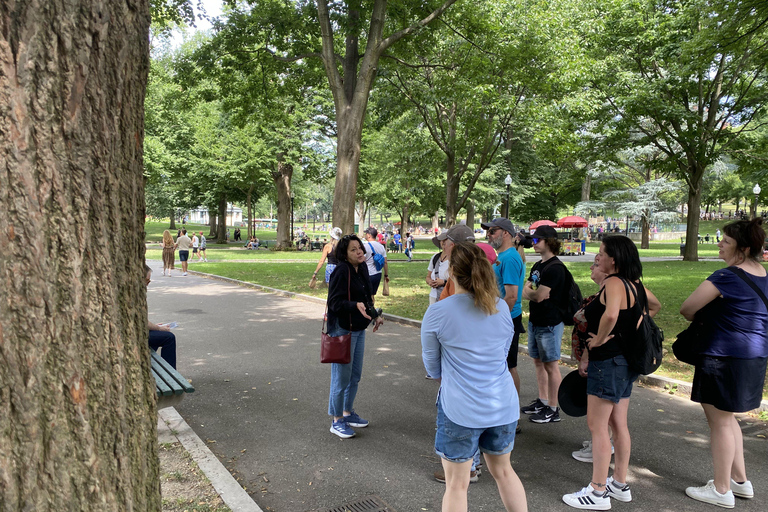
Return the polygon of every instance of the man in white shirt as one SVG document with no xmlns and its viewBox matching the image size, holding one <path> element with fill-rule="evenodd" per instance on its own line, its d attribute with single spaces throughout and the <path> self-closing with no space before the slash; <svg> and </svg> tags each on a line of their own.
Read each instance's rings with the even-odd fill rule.
<svg viewBox="0 0 768 512">
<path fill-rule="evenodd" d="M 177 238 L 176 242 L 176 246 L 179 252 L 179 258 L 182 263 L 183 276 L 187 275 L 189 253 L 189 249 L 193 241 L 185 234 L 187 233 L 186 229 L 182 229 L 182 235 Z"/>
<path fill-rule="evenodd" d="M 388 270 L 388 263 L 386 257 L 386 248 L 376 240 L 378 233 L 375 228 L 369 227 L 364 232 L 365 242 L 364 247 L 366 259 L 372 290 L 372 296 L 376 295 L 382 276 L 382 269 L 384 272 L 384 279 L 389 283 Z M 374 252 L 384 256 L 384 266 L 377 270 L 374 259 Z"/>
</svg>

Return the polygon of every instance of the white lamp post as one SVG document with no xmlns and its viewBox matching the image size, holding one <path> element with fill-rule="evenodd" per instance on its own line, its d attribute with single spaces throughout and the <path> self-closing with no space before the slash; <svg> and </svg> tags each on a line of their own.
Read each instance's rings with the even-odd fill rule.
<svg viewBox="0 0 768 512">
<path fill-rule="evenodd" d="M 508 174 L 505 179 L 504 182 L 506 186 L 506 199 L 504 211 L 504 215 L 503 216 L 508 219 L 509 217 L 509 202 L 510 186 L 512 182 L 512 177 Z"/>
<path fill-rule="evenodd" d="M 755 213 L 753 218 L 756 218 L 758 214 L 758 204 L 759 196 L 761 192 L 761 187 L 757 184 L 756 183 L 753 189 L 753 193 L 755 196 L 755 203 L 754 208 Z"/>
</svg>

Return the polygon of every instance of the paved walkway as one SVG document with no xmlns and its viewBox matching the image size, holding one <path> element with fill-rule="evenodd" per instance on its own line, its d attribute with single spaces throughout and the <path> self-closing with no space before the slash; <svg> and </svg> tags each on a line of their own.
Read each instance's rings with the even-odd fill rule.
<svg viewBox="0 0 768 512">
<path fill-rule="evenodd" d="M 327 403 L 330 367 L 319 363 L 319 335 L 323 306 L 195 276 L 166 278 L 157 272 L 148 292 L 151 321 L 178 321 L 179 371 L 192 380 L 197 390 L 176 408 L 265 511 L 300 512 L 332 507 L 375 494 L 399 512 L 440 510 L 443 486 L 432 479 L 432 473 L 441 466 L 433 451 L 436 382 L 424 379 L 418 329 L 387 322 L 376 335 L 368 331 L 365 364 L 356 409 L 372 423 L 352 440 L 342 440 L 328 433 Z M 712 475 L 707 426 L 701 408 L 687 400 L 640 387 L 633 395 L 629 421 L 633 439 L 633 456 L 629 475 L 635 501 L 629 504 L 613 503 L 616 510 L 693 511 L 715 509 L 685 497 L 685 486 L 704 484 Z M 589 436 L 585 419 L 565 417 L 559 424 L 537 425 L 523 420 L 523 433 L 518 439 L 511 459 L 525 486 L 531 510 L 561 511 L 572 510 L 561 502 L 561 495 L 582 488 L 591 478 L 591 466 L 572 459 L 570 455 Z M 737 500 L 737 509 L 751 511 L 765 510 L 764 498 L 768 495 L 768 425 L 747 417 L 743 423 L 748 473 L 755 486 L 758 500 Z M 470 488 L 469 501 L 472 512 L 503 510 L 491 475 L 485 474 Z M 532 361 L 521 355 L 522 401 L 527 403 L 536 395 Z M 156 271 L 159 262 L 148 262 Z"/>
</svg>

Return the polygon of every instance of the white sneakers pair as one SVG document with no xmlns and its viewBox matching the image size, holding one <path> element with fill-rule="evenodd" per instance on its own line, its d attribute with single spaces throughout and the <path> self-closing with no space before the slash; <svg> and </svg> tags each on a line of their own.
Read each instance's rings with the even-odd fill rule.
<svg viewBox="0 0 768 512">
<path fill-rule="evenodd" d="M 734 508 L 735 504 L 735 496 L 746 499 L 750 499 L 754 497 L 754 490 L 751 482 L 748 480 L 740 484 L 731 479 L 731 487 L 727 492 L 722 494 L 717 491 L 713 480 L 709 480 L 706 485 L 699 487 L 687 487 L 686 494 L 693 499 L 725 508 Z"/>
</svg>

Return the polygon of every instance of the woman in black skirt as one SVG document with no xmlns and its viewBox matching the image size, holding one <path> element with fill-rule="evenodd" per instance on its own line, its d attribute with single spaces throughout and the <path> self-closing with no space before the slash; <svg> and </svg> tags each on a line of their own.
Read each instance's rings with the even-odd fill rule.
<svg viewBox="0 0 768 512">
<path fill-rule="evenodd" d="M 742 434 L 734 414 L 752 410 L 760 406 L 768 356 L 768 304 L 745 279 L 754 284 L 764 295 L 768 295 L 768 276 L 760 263 L 765 237 L 761 218 L 750 221 L 738 221 L 725 226 L 723 239 L 719 243 L 719 257 L 727 263 L 728 267 L 715 272 L 702 283 L 681 306 L 681 315 L 692 321 L 697 312 L 705 307 L 710 326 L 708 339 L 702 341 L 700 362 L 696 365 L 691 399 L 702 404 L 710 429 L 711 450 L 714 464 L 714 478 L 703 487 L 688 487 L 685 494 L 694 499 L 727 508 L 734 507 L 735 496 L 748 499 L 754 496 L 753 487 L 746 475 Z"/>
</svg>

